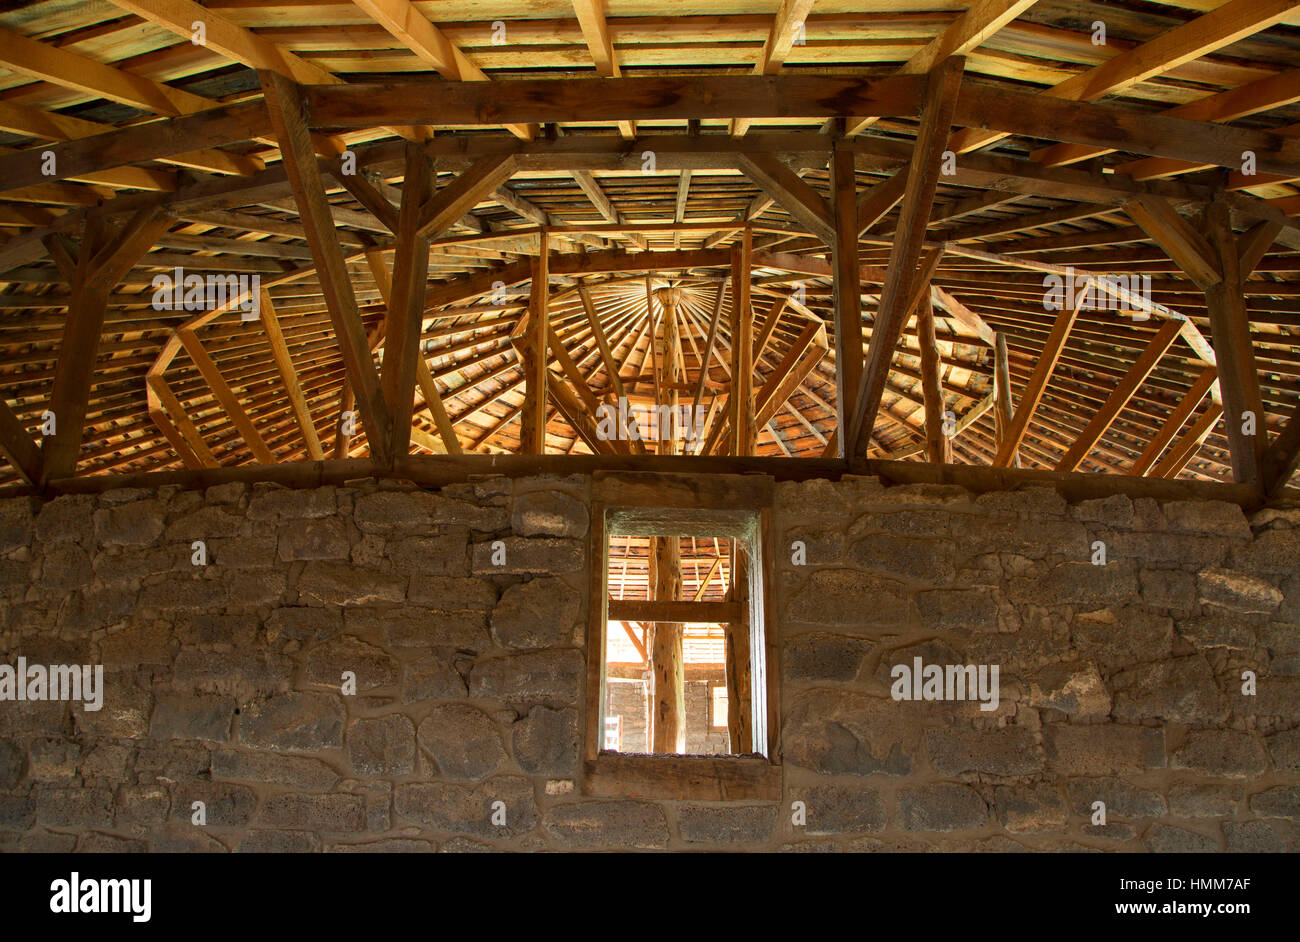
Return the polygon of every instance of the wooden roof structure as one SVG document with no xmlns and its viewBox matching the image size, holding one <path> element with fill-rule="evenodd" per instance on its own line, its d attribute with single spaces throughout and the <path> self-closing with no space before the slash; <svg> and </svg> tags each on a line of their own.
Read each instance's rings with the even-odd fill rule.
<svg viewBox="0 0 1300 942">
<path fill-rule="evenodd" d="M 7 461 L 0 483 L 40 485 L 69 477 L 428 453 L 848 456 L 1245 483 L 1273 492 L 1293 476 L 1300 447 L 1300 4 L 1292 0 L 974 0 L 688 0 L 670 5 L 632 0 L 205 0 L 34 0 L 0 7 L 0 442 Z M 619 400 L 699 407 L 703 434 L 685 442 L 609 440 L 596 417 Z M 170 279 L 203 278 L 204 301 L 168 306 Z"/>
</svg>

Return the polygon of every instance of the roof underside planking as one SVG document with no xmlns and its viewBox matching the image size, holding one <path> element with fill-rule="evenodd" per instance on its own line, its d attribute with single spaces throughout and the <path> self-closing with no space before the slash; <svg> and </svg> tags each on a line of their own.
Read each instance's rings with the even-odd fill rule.
<svg viewBox="0 0 1300 942">
<path fill-rule="evenodd" d="M 391 0 L 297 3 L 242 0 L 40 0 L 0 12 L 0 433 L 8 460 L 0 485 L 29 479 L 403 453 L 649 453 L 667 446 L 595 438 L 593 410 L 623 394 L 632 404 L 700 406 L 706 434 L 675 453 L 874 457 L 1220 481 L 1262 479 L 1278 487 L 1295 471 L 1300 353 L 1300 4 L 1264 0 L 1107 3 L 919 0 L 912 4 L 787 0 L 660 4 L 589 0 L 453 4 Z M 259 311 L 158 309 L 154 280 L 179 268 L 203 276 L 259 276 Z M 1070 272 L 1149 278 L 1149 303 L 1111 290 L 1076 312 L 1044 307 L 1045 280 Z M 1256 442 L 1236 436 L 1232 419 L 1253 402 L 1262 410 Z M 48 409 L 59 419 L 62 452 L 40 433 Z M 749 312 L 736 316 L 736 272 L 747 272 Z M 1011 400 L 998 402 L 1000 349 Z M 861 351 L 839 329 L 859 324 Z M 545 306 L 545 333 L 527 312 Z"/>
</svg>

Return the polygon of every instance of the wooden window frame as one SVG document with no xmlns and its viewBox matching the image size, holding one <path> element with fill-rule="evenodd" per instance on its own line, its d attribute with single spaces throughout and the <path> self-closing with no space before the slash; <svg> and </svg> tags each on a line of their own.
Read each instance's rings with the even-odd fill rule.
<svg viewBox="0 0 1300 942">
<path fill-rule="evenodd" d="M 597 472 L 593 477 L 590 559 L 596 564 L 590 586 L 582 793 L 587 796 L 706 800 L 779 800 L 783 786 L 780 758 L 779 645 L 771 610 L 773 548 L 770 520 L 774 480 L 766 475 L 722 475 L 692 476 L 664 473 Z M 757 755 L 694 756 L 622 754 L 603 751 L 605 634 L 608 620 L 608 550 L 610 533 L 642 532 L 666 521 L 675 534 L 721 536 L 748 541 L 751 558 L 759 562 L 749 567 L 750 591 L 751 685 L 764 695 L 764 709 L 755 708 L 751 723 Z"/>
</svg>

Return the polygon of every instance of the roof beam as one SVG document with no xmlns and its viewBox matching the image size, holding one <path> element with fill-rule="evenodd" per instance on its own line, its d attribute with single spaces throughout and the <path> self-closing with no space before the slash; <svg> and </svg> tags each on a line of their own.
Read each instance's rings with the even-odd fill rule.
<svg viewBox="0 0 1300 942">
<path fill-rule="evenodd" d="M 1284 106 L 1300 100 L 1300 69 L 1266 76 L 1254 82 L 1162 111 L 1165 116 L 1199 121 L 1223 122 Z M 1210 165 L 1191 163 L 1170 158 L 1144 158 L 1121 165 L 1116 170 L 1139 179 L 1203 169 Z M 1075 144 L 1056 144 L 1031 153 L 1030 158 L 1049 166 L 1061 166 L 1113 152 L 1105 148 L 1092 148 Z"/>
<path fill-rule="evenodd" d="M 764 191 L 784 208 L 791 216 L 829 246 L 835 241 L 835 221 L 825 198 L 776 157 L 758 153 L 742 153 L 736 158 L 740 169 Z"/>
<path fill-rule="evenodd" d="M 435 239 L 468 213 L 476 205 L 499 189 L 514 174 L 516 167 L 514 159 L 508 156 L 489 156 L 480 159 L 431 197 L 420 212 L 417 233 L 420 238 Z"/>
<path fill-rule="evenodd" d="M 1055 471 L 1074 471 L 1108 430 L 1122 411 L 1153 371 L 1161 358 L 1169 350 L 1180 334 L 1180 322 L 1172 319 L 1163 322 L 1128 372 L 1123 377 L 1101 408 L 1056 465 Z"/>
<path fill-rule="evenodd" d="M 212 360 L 192 330 L 182 329 L 177 332 L 179 338 L 195 367 L 203 378 L 217 402 L 238 430 L 254 459 L 260 463 L 271 464 L 276 460 L 221 372 Z"/>
<path fill-rule="evenodd" d="M 606 0 L 573 0 L 573 7 L 598 74 L 603 77 L 618 78 L 621 72 L 609 33 L 605 12 Z M 621 136 L 627 140 L 636 136 L 635 121 L 622 120 L 617 123 Z"/>
<path fill-rule="evenodd" d="M 899 74 L 926 74 L 948 57 L 962 55 L 974 49 L 1031 6 L 1037 0 L 975 0 L 954 22 L 916 53 L 899 70 Z M 846 126 L 846 135 L 857 134 L 876 122 L 874 117 L 850 118 Z"/>
<path fill-rule="evenodd" d="M 1201 372 L 1188 391 L 1181 398 L 1141 454 L 1126 473 L 1131 476 L 1145 476 L 1197 408 L 1217 382 L 1217 367 L 1207 366 Z"/>
<path fill-rule="evenodd" d="M 308 456 L 312 460 L 322 460 L 324 456 L 321 444 L 288 347 L 285 341 L 278 317 L 270 293 L 263 288 L 260 295 L 260 319 L 294 416 L 304 440 Z"/>
<path fill-rule="evenodd" d="M 348 379 L 364 424 L 372 455 L 383 464 L 390 459 L 390 420 L 341 247 L 336 236 L 334 224 L 313 146 L 303 116 L 303 105 L 299 89 L 278 73 L 263 71 L 258 73 L 263 87 L 267 109 L 279 140 L 284 162 L 341 351 Z"/>
<path fill-rule="evenodd" d="M 38 485 L 41 479 L 41 451 L 23 424 L 4 400 L 0 398 L 0 452 L 13 468 L 28 485 Z"/>
<path fill-rule="evenodd" d="M 612 223 L 621 225 L 626 222 L 625 217 L 615 209 L 612 203 L 590 171 L 582 170 L 573 170 L 572 176 L 603 218 Z M 635 233 L 625 233 L 624 237 L 643 250 L 649 249 L 645 237 Z"/>
<path fill-rule="evenodd" d="M 1295 0 L 1229 0 L 1214 10 L 1109 59 L 1042 92 L 1041 96 L 1077 102 L 1090 101 L 1119 92 L 1258 32 L 1294 13 Z M 1014 132 L 963 120 L 969 127 L 953 135 L 952 149 L 959 154 L 984 147 Z"/>
<path fill-rule="evenodd" d="M 1016 409 L 1010 426 L 1000 444 L 993 462 L 994 467 L 1008 467 L 1023 441 L 1029 425 L 1042 399 L 1078 314 L 1084 297 L 1082 292 L 1059 312 Z"/>
<path fill-rule="evenodd" d="M 918 276 L 917 265 L 925 235 L 924 225 L 899 225 L 891 247 L 890 260 L 870 339 L 866 362 L 854 404 L 853 418 L 844 441 L 845 454 L 851 456 L 865 454 L 899 337 L 908 318 L 915 294 L 912 287 L 918 280 L 927 287 L 939 258 L 933 257 L 926 273 Z M 929 220 L 938 181 L 942 153 L 946 148 L 954 110 L 961 86 L 964 59 L 950 58 L 928 75 L 925 105 L 908 173 L 908 182 L 900 213 L 902 220 Z"/>
<path fill-rule="evenodd" d="M 755 75 L 771 75 L 779 72 L 805 22 L 815 0 L 782 0 L 773 18 L 771 28 L 753 70 Z M 730 123 L 730 135 L 737 138 L 744 136 L 752 121 L 746 118 L 733 118 Z"/>
<path fill-rule="evenodd" d="M 421 336 L 430 257 L 428 240 L 421 231 L 422 209 L 434 189 L 434 178 L 428 159 L 419 145 L 408 142 L 400 211 L 395 234 L 397 238 L 391 280 L 390 297 L 385 318 L 385 347 L 381 385 L 389 417 L 392 437 L 391 453 L 396 456 L 409 454 L 418 360 L 422 359 Z"/>
<path fill-rule="evenodd" d="M 354 0 L 355 4 L 425 62 L 429 63 L 446 80 L 464 82 L 488 82 L 489 77 L 459 49 L 408 0 Z M 537 126 L 526 123 L 509 123 L 504 126 L 513 134 L 523 140 L 531 140 L 536 136 Z"/>
</svg>

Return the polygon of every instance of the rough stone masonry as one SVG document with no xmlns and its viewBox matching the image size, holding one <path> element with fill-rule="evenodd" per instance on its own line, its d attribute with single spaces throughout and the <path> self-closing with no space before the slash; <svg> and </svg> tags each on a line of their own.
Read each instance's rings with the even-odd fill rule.
<svg viewBox="0 0 1300 942">
<path fill-rule="evenodd" d="M 1251 515 L 1226 502 L 1107 499 L 1069 505 L 1049 487 L 975 495 L 953 486 L 886 486 L 867 476 L 777 485 L 769 630 L 780 640 L 782 801 L 655 801 L 583 798 L 580 768 L 589 561 L 589 478 L 484 478 L 433 492 L 387 481 L 304 490 L 227 483 L 202 492 L 168 488 L 0 502 L 0 663 L 103 664 L 104 705 L 97 713 L 70 702 L 0 702 L 0 849 L 8 851 L 439 851 L 576 849 L 1298 851 L 1300 843 L 1300 510 L 1272 508 Z M 928 663 L 1000 664 L 999 708 L 987 713 L 975 702 L 894 701 L 889 694 L 891 665 Z M 805 542 L 806 565 L 794 565 L 790 545 Z M 356 694 L 341 692 L 342 672 L 355 673 Z M 203 541 L 207 565 L 193 564 L 194 541 Z M 493 565 L 494 542 L 504 543 L 506 565 Z M 1092 564 L 1097 540 L 1105 544 L 1106 565 Z M 1242 694 L 1245 671 L 1256 677 L 1256 693 Z M 204 805 L 206 824 L 193 824 L 195 801 Z M 1105 803 L 1106 824 L 1094 824 L 1096 802 Z"/>
</svg>

